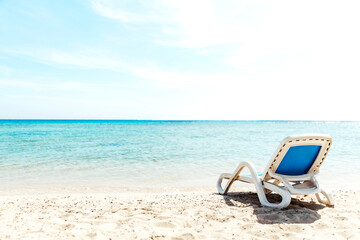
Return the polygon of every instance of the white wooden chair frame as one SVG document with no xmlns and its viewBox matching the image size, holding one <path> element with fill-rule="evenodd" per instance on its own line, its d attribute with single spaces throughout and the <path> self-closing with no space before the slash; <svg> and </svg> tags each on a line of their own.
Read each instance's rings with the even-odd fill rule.
<svg viewBox="0 0 360 240">
<path fill-rule="evenodd" d="M 319 184 L 315 177 L 319 172 L 320 167 L 326 157 L 332 143 L 332 138 L 327 135 L 299 135 L 286 137 L 281 143 L 270 160 L 261 177 L 259 177 L 252 163 L 248 162 L 241 162 L 234 172 L 232 174 L 226 173 L 221 174 L 217 182 L 217 187 L 219 194 L 226 195 L 234 181 L 239 181 L 254 184 L 260 201 L 263 206 L 284 209 L 291 203 L 291 194 L 316 194 L 316 197 L 319 202 L 331 206 L 335 205 L 332 196 L 319 186 Z M 294 176 L 277 174 L 276 171 L 282 160 L 291 146 L 303 146 L 305 145 L 316 145 L 321 146 L 320 150 L 315 160 L 307 174 Z M 275 192 L 282 196 L 282 201 L 279 203 L 270 203 L 267 199 L 265 194 L 270 192 Z M 244 168 L 248 168 L 252 177 L 245 176 L 240 174 Z M 223 189 L 222 182 L 225 178 L 228 181 Z M 320 193 L 324 195 L 325 199 L 321 198 Z"/>
</svg>

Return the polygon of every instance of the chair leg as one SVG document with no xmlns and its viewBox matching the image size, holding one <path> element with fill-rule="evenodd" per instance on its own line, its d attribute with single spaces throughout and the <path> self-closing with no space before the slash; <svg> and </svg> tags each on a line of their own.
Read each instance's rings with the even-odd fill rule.
<svg viewBox="0 0 360 240">
<path fill-rule="evenodd" d="M 334 206 L 334 202 L 333 198 L 331 194 L 326 192 L 324 189 L 321 189 L 321 191 L 315 194 L 317 199 L 319 202 L 329 206 Z M 325 196 L 326 199 L 322 199 L 320 195 L 320 193 Z"/>
<path fill-rule="evenodd" d="M 231 186 L 235 180 L 237 180 L 239 175 L 246 166 L 250 171 L 252 177 L 251 180 L 255 186 L 257 193 L 259 199 L 262 205 L 264 206 L 281 209 L 287 207 L 291 201 L 291 197 L 290 192 L 286 190 L 279 187 L 274 184 L 269 183 L 265 182 L 264 186 L 261 180 L 258 176 L 254 167 L 251 163 L 247 162 L 241 162 L 232 175 L 227 173 L 221 174 L 217 182 L 217 188 L 219 193 L 223 195 L 227 194 Z M 273 203 L 270 203 L 267 199 L 265 194 L 265 190 L 273 191 L 281 195 L 282 199 L 281 203 L 277 204 Z M 221 184 L 224 178 L 229 180 L 225 187 L 226 188 L 222 188 Z"/>
<path fill-rule="evenodd" d="M 218 192 L 222 195 L 226 195 L 230 186 L 229 187 L 227 183 L 227 188 L 223 189 L 221 184 L 224 179 L 229 180 L 231 178 L 231 174 L 227 173 L 224 173 L 220 175 L 217 182 L 217 186 Z"/>
<path fill-rule="evenodd" d="M 279 187 L 274 184 L 266 182 L 264 182 L 264 188 L 278 194 L 282 197 L 282 201 L 278 204 L 268 202 L 264 191 L 264 194 L 261 198 L 259 195 L 259 191 L 258 193 L 259 199 L 262 205 L 264 206 L 281 209 L 288 207 L 291 201 L 291 195 L 289 191 L 285 189 Z"/>
<path fill-rule="evenodd" d="M 276 179 L 275 180 L 273 183 L 274 185 L 278 185 L 282 182 L 280 180 Z M 265 187 L 265 194 L 269 194 L 273 191 L 272 190 L 266 189 Z"/>
<path fill-rule="evenodd" d="M 236 169 L 233 174 L 225 173 L 221 174 L 217 182 L 217 186 L 218 192 L 222 195 L 226 195 L 229 190 L 231 186 L 238 178 L 238 177 L 243 169 L 246 167 L 249 169 L 252 177 L 252 182 L 259 182 L 261 185 L 261 182 L 254 167 L 251 163 L 247 162 L 241 162 Z M 221 184 L 224 178 L 229 180 L 225 186 L 226 187 L 222 188 Z"/>
</svg>

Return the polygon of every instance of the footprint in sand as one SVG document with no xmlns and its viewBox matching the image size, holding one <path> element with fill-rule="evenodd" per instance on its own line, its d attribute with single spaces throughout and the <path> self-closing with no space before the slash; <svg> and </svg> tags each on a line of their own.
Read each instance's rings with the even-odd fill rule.
<svg viewBox="0 0 360 240">
<path fill-rule="evenodd" d="M 190 240 L 195 239 L 194 235 L 190 233 L 185 233 L 180 236 L 182 238 L 180 239 L 186 240 Z"/>
<path fill-rule="evenodd" d="M 170 228 L 174 228 L 177 226 L 172 223 L 168 222 L 159 222 L 155 224 L 157 227 Z"/>
</svg>

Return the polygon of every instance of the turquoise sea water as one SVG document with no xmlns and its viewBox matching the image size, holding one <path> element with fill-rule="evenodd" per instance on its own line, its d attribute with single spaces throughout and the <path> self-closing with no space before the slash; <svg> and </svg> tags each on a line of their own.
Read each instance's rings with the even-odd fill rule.
<svg viewBox="0 0 360 240">
<path fill-rule="evenodd" d="M 284 121 L 144 121 L 122 120 L 0 120 L 0 185 L 10 187 L 22 186 L 67 185 L 137 187 L 188 187 L 195 184 L 201 186 L 215 186 L 218 175 L 222 172 L 232 172 L 240 161 L 252 161 L 260 173 L 282 139 L 289 135 L 307 133 L 323 133 L 333 136 L 333 145 L 321 170 L 321 179 L 329 185 L 339 187 L 351 187 L 359 185 L 360 159 L 360 122 L 306 122 Z"/>
</svg>

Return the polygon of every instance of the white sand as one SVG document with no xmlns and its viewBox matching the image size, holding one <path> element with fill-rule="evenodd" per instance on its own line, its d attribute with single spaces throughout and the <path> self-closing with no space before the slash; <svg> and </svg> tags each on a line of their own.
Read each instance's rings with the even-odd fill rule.
<svg viewBox="0 0 360 240">
<path fill-rule="evenodd" d="M 261 207 L 255 193 L 236 193 L 229 196 L 220 196 L 211 191 L 198 190 L 191 192 L 182 192 L 178 191 L 163 193 L 126 192 L 119 194 L 113 193 L 55 194 L 48 195 L 42 194 L 0 196 L 0 239 L 360 239 L 360 191 L 336 191 L 334 195 L 336 205 L 333 209 L 317 203 L 314 197 L 310 196 L 303 198 L 293 198 L 291 205 L 286 210 L 278 210 Z M 271 195 L 269 199 L 278 200 L 276 196 Z"/>
</svg>

